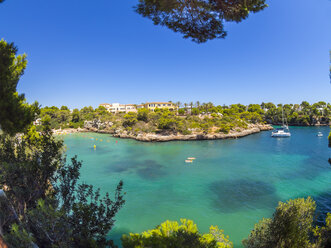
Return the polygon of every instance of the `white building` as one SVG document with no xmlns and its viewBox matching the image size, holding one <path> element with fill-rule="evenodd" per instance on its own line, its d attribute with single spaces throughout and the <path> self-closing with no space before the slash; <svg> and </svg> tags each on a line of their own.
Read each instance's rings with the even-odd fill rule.
<svg viewBox="0 0 331 248">
<path fill-rule="evenodd" d="M 120 113 L 137 112 L 136 106 L 133 104 L 127 104 L 113 103 L 111 104 L 105 103 L 98 105 L 106 108 L 107 110 L 108 111 L 112 113 Z"/>
<path fill-rule="evenodd" d="M 126 105 L 125 106 L 125 111 L 126 113 L 131 112 L 137 112 L 137 109 L 135 105 L 133 104 L 128 104 Z"/>
</svg>

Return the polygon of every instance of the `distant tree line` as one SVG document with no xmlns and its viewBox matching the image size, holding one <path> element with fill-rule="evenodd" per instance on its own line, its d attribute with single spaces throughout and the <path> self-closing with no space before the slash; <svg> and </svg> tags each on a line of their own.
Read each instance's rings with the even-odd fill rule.
<svg viewBox="0 0 331 248">
<path fill-rule="evenodd" d="M 331 113 L 331 105 L 322 101 L 311 105 L 304 100 L 301 104 L 280 104 L 276 105 L 272 103 L 253 104 L 247 105 L 237 104 L 217 106 L 211 103 L 202 103 L 198 102 L 194 103 L 175 103 L 178 107 L 178 113 L 164 109 L 156 109 L 152 112 L 147 109 L 139 109 L 137 113 L 132 112 L 112 114 L 101 106 L 95 109 L 92 106 L 70 111 L 68 107 L 64 106 L 60 108 L 54 106 L 41 108 L 39 116 L 41 119 L 46 118 L 50 119 L 51 128 L 59 129 L 84 127 L 85 121 L 99 120 L 102 122 L 112 122 L 111 130 L 124 129 L 133 133 L 142 132 L 148 133 L 153 132 L 166 132 L 188 134 L 193 132 L 214 133 L 220 132 L 227 133 L 231 131 L 243 129 L 247 128 L 249 124 L 266 123 L 276 125 L 282 124 L 283 115 L 286 121 L 290 125 L 308 126 L 321 124 L 326 125 L 330 123 Z"/>
</svg>

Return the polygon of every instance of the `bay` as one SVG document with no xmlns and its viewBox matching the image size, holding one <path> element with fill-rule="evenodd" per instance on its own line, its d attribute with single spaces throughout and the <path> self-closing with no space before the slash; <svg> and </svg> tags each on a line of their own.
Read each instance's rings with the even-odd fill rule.
<svg viewBox="0 0 331 248">
<path fill-rule="evenodd" d="M 124 181 L 125 205 L 116 216 L 116 222 L 110 236 L 119 244 L 122 233 L 139 232 L 152 228 L 166 220 L 178 220 L 182 218 L 192 219 L 198 224 L 200 232 L 207 232 L 210 225 L 217 225 L 229 236 L 235 247 L 242 247 L 241 242 L 260 219 L 271 216 L 279 201 L 285 201 L 292 198 L 312 196 L 318 204 L 318 219 L 321 224 L 326 212 L 331 212 L 331 167 L 327 160 L 331 155 L 327 139 L 330 127 L 291 127 L 292 137 L 280 139 L 270 137 L 271 132 L 262 132 L 239 139 L 204 141 L 180 141 L 161 143 L 146 143 L 133 140 L 115 138 L 105 134 L 85 133 L 62 136 L 67 147 L 68 158 L 78 154 L 78 159 L 83 161 L 81 172 L 81 181 L 99 187 L 103 193 L 108 192 L 112 193 L 120 179 Z M 184 163 L 188 157 L 196 157 L 193 163 Z M 323 137 L 316 137 L 318 131 L 324 133 Z"/>
</svg>

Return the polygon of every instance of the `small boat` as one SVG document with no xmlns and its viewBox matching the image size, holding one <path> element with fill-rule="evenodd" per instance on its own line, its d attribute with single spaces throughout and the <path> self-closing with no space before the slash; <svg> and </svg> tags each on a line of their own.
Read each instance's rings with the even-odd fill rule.
<svg viewBox="0 0 331 248">
<path fill-rule="evenodd" d="M 191 160 L 195 160 L 197 158 L 193 157 L 189 157 L 186 159 Z"/>
<path fill-rule="evenodd" d="M 323 133 L 322 132 L 318 132 L 317 135 L 319 137 L 323 137 Z"/>
<path fill-rule="evenodd" d="M 192 160 L 185 160 L 186 163 L 192 163 L 194 161 Z"/>
<path fill-rule="evenodd" d="M 272 132 L 272 135 L 270 136 L 275 137 L 290 137 L 291 135 L 291 133 L 284 128 L 277 128 L 276 131 Z"/>
</svg>

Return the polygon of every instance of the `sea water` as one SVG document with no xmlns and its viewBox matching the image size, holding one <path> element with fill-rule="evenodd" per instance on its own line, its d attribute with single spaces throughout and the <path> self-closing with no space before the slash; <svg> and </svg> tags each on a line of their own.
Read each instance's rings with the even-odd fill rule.
<svg viewBox="0 0 331 248">
<path fill-rule="evenodd" d="M 141 142 L 135 140 L 114 138 L 105 134 L 85 133 L 62 136 L 68 148 L 67 152 L 68 158 L 78 154 L 78 159 L 83 161 L 81 172 L 81 181 L 102 189 L 102 193 L 108 192 L 113 193 L 119 181 L 124 180 L 125 204 L 116 216 L 116 222 L 110 236 L 119 245 L 123 233 L 138 232 L 153 228 L 165 220 L 178 220 L 184 218 L 195 220 L 201 232 L 208 232 L 210 225 L 217 225 L 229 236 L 235 247 L 242 247 L 241 241 L 248 236 L 255 223 L 264 217 L 271 217 L 278 202 L 294 198 L 311 196 L 316 200 L 318 207 L 318 220 L 322 223 L 326 212 L 331 212 L 331 167 L 327 160 L 331 155 L 327 139 L 330 127 L 291 127 L 291 138 L 270 138 L 271 132 L 263 132 L 238 139 L 203 141 L 178 141 L 161 143 Z M 193 163 L 184 162 L 189 157 L 196 157 Z M 324 137 L 316 137 L 319 131 L 323 133 Z"/>
</svg>

